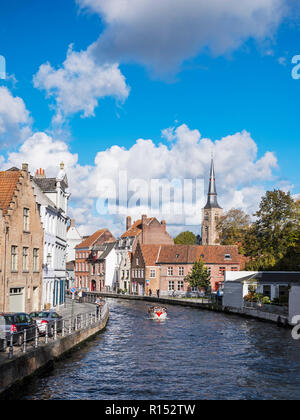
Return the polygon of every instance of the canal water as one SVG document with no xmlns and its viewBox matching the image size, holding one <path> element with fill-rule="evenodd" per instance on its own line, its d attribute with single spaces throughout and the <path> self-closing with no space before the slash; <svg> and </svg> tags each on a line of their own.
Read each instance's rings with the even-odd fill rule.
<svg viewBox="0 0 300 420">
<path fill-rule="evenodd" d="M 278 328 L 274 325 L 228 315 L 178 306 L 168 306 L 168 319 L 160 324 L 147 318 L 148 302 L 117 300 L 109 299 L 111 312 L 110 319 L 106 330 L 70 357 L 56 364 L 55 369 L 46 375 L 33 381 L 24 391 L 23 399 L 91 399 L 111 400 L 168 399 L 300 399 L 300 341 L 294 341 L 291 336 L 291 331 Z"/>
</svg>

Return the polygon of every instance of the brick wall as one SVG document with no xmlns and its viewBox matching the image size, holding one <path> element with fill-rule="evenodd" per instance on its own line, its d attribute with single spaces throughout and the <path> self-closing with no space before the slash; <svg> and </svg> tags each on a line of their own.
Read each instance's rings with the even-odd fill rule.
<svg viewBox="0 0 300 420">
<path fill-rule="evenodd" d="M 8 232 L 6 236 L 6 259 L 5 256 L 5 234 L 2 221 L 1 226 L 1 239 L 2 271 L 1 275 L 2 279 L 0 289 L 0 294 L 2 298 L 0 302 L 0 311 L 10 312 L 10 289 L 21 289 L 24 294 L 24 311 L 28 313 L 34 310 L 41 310 L 42 285 L 43 271 L 42 265 L 43 263 L 43 238 L 44 232 L 42 227 L 41 220 L 30 179 L 30 175 L 27 171 L 22 171 L 22 176 L 17 186 L 17 190 L 13 199 L 14 201 L 4 218 L 8 228 Z M 11 254 L 12 246 L 17 246 L 17 268 L 12 273 L 11 260 Z M 24 208 L 29 209 L 29 228 L 27 232 L 24 231 L 23 226 Z M 28 269 L 23 269 L 23 248 L 27 248 L 28 254 Z M 34 249 L 38 249 L 38 267 L 34 271 L 33 262 L 33 255 Z"/>
</svg>

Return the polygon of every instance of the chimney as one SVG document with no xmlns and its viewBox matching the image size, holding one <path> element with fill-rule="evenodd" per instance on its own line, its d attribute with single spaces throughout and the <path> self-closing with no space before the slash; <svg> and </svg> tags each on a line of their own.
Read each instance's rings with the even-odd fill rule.
<svg viewBox="0 0 300 420">
<path fill-rule="evenodd" d="M 161 225 L 163 228 L 165 232 L 166 230 L 166 221 L 164 220 L 161 221 Z"/>
<path fill-rule="evenodd" d="M 35 178 L 46 178 L 45 172 L 46 171 L 41 168 L 37 170 L 35 176 Z"/>
<path fill-rule="evenodd" d="M 75 219 L 70 219 L 70 227 L 75 227 Z"/>
<path fill-rule="evenodd" d="M 126 231 L 128 231 L 132 225 L 132 220 L 130 216 L 129 215 L 126 219 Z"/>
<path fill-rule="evenodd" d="M 142 244 L 146 244 L 147 242 L 147 231 L 148 226 L 146 224 L 147 217 L 146 215 L 142 215 Z"/>
<path fill-rule="evenodd" d="M 23 163 L 22 166 L 22 170 L 26 172 L 28 172 L 28 164 L 27 163 Z"/>
</svg>

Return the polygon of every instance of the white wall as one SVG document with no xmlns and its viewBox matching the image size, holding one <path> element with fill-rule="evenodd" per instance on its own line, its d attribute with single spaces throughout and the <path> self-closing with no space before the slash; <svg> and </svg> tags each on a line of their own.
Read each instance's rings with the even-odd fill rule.
<svg viewBox="0 0 300 420">
<path fill-rule="evenodd" d="M 300 285 L 291 285 L 291 288 L 289 296 L 289 322 L 292 323 L 292 320 L 294 316 L 300 316 Z"/>
<path fill-rule="evenodd" d="M 224 283 L 223 298 L 223 305 L 224 307 L 243 308 L 243 288 L 244 288 L 243 284 L 239 281 L 227 281 Z"/>
<path fill-rule="evenodd" d="M 108 287 L 112 288 L 114 284 L 115 280 L 115 274 L 116 260 L 117 258 L 115 249 L 113 248 L 106 258 L 105 275 L 105 286 Z"/>
</svg>

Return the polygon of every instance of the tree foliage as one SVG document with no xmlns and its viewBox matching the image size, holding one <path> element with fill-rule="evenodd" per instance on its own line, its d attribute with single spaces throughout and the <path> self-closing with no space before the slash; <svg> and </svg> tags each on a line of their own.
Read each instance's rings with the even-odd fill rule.
<svg viewBox="0 0 300 420">
<path fill-rule="evenodd" d="M 175 244 L 192 245 L 198 244 L 197 243 L 197 238 L 194 233 L 190 232 L 191 231 L 187 231 L 179 234 L 174 240 Z"/>
<path fill-rule="evenodd" d="M 259 210 L 255 213 L 256 219 L 246 234 L 243 244 L 246 254 L 250 259 L 247 265 L 247 269 L 252 270 L 299 270 L 300 264 L 300 203 L 294 201 L 290 194 L 279 190 L 267 191 L 260 204 Z"/>
<path fill-rule="evenodd" d="M 188 282 L 191 287 L 203 288 L 207 290 L 210 286 L 210 275 L 209 271 L 206 267 L 203 260 L 201 259 L 194 263 L 192 270 L 185 278 L 185 281 Z"/>
<path fill-rule="evenodd" d="M 233 208 L 223 215 L 220 219 L 217 225 L 220 243 L 222 245 L 232 245 L 241 244 L 243 241 L 246 233 L 249 229 L 251 220 L 250 221 L 250 216 L 241 210 L 235 209 Z"/>
</svg>

